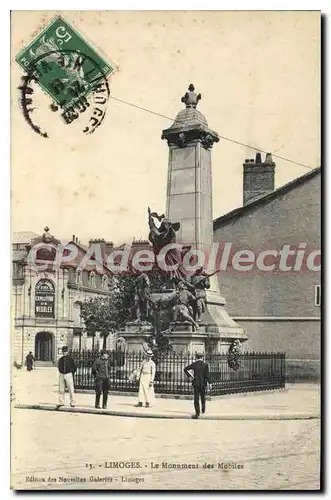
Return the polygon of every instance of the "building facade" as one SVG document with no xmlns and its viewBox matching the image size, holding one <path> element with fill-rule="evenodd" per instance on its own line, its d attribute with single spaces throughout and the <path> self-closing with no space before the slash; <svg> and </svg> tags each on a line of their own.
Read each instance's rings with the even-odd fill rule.
<svg viewBox="0 0 331 500">
<path fill-rule="evenodd" d="M 245 330 L 250 339 L 244 344 L 247 350 L 268 351 L 285 351 L 287 358 L 287 380 L 319 379 L 321 349 L 320 336 L 321 276 L 320 269 L 321 207 L 321 174 L 318 168 L 273 191 L 272 171 L 275 166 L 269 154 L 266 172 L 259 154 L 258 161 L 246 160 L 244 164 L 244 205 L 214 220 L 214 241 L 226 248 L 229 256 L 227 270 L 221 269 L 219 277 L 220 292 L 225 296 L 229 313 Z M 259 178 L 255 184 L 254 170 Z M 247 172 L 250 177 L 245 179 Z"/>
<path fill-rule="evenodd" d="M 90 335 L 84 330 L 80 312 L 82 302 L 90 298 L 109 295 L 110 274 L 105 268 L 103 272 L 91 271 L 79 268 L 79 264 L 86 254 L 87 249 L 82 246 L 74 236 L 70 243 L 77 248 L 76 258 L 70 261 L 69 265 L 53 266 L 56 248 L 61 242 L 50 235 L 49 229 L 45 228 L 43 236 L 25 232 L 14 234 L 12 241 L 13 253 L 12 296 L 12 323 L 13 327 L 12 340 L 12 352 L 13 362 L 19 365 L 23 364 L 26 356 L 30 351 L 34 354 L 36 361 L 42 363 L 55 363 L 61 354 L 62 346 L 67 345 L 72 349 L 86 349 L 101 348 L 103 340 L 98 333 Z M 39 247 L 35 254 L 37 266 L 33 266 L 29 260 L 31 249 Z M 107 339 L 108 348 L 112 346 L 113 336 L 109 335 Z M 48 251 L 45 245 L 54 247 L 52 251 Z"/>
</svg>

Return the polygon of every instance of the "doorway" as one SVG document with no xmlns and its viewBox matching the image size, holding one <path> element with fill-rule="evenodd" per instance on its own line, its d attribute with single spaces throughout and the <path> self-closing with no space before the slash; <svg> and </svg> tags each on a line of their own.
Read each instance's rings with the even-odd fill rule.
<svg viewBox="0 0 331 500">
<path fill-rule="evenodd" d="M 46 332 L 39 332 L 35 338 L 35 357 L 36 361 L 53 361 L 53 334 Z"/>
</svg>

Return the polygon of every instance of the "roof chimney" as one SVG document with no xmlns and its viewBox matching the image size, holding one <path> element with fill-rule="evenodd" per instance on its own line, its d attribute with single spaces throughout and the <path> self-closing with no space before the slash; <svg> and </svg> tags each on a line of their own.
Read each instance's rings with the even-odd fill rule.
<svg viewBox="0 0 331 500">
<path fill-rule="evenodd" d="M 245 206 L 255 200 L 261 198 L 274 191 L 275 187 L 275 164 L 273 161 L 271 153 L 267 153 L 264 163 L 262 162 L 261 153 L 257 151 L 255 160 L 247 159 L 243 165 L 243 205 Z"/>
<path fill-rule="evenodd" d="M 262 163 L 261 154 L 262 153 L 257 152 L 256 155 L 255 163 L 257 164 L 261 164 Z"/>
<path fill-rule="evenodd" d="M 114 247 L 114 243 L 111 241 L 106 241 L 105 248 L 105 252 L 107 256 L 113 251 Z"/>
<path fill-rule="evenodd" d="M 265 162 L 263 163 L 267 164 L 271 164 L 275 163 L 273 161 L 272 155 L 271 153 L 267 153 L 266 155 Z"/>
</svg>

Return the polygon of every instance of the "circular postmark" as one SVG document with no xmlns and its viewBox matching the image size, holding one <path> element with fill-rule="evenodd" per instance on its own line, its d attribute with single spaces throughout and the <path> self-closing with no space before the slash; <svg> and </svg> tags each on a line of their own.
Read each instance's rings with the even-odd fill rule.
<svg viewBox="0 0 331 500">
<path fill-rule="evenodd" d="M 38 109 L 47 107 L 48 112 L 58 114 L 63 124 L 68 125 L 76 123 L 84 134 L 92 134 L 104 121 L 110 96 L 110 91 L 107 78 L 99 64 L 89 56 L 74 50 L 55 50 L 42 53 L 25 67 L 28 74 L 22 77 L 22 83 L 19 88 L 20 94 L 20 103 L 23 115 L 25 119 L 34 132 L 38 133 L 41 137 L 48 138 L 47 125 L 51 120 L 49 115 L 37 118 Z M 89 72 L 84 74 L 83 67 L 84 61 L 89 61 Z M 49 104 L 49 97 L 53 100 Z"/>
</svg>

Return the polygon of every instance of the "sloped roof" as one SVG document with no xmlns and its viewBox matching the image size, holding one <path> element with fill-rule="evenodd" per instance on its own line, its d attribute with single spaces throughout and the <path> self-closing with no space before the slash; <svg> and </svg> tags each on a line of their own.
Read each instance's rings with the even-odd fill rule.
<svg viewBox="0 0 331 500">
<path fill-rule="evenodd" d="M 85 252 L 87 252 L 89 250 L 89 246 L 86 245 L 76 241 L 70 240 L 66 243 L 71 245 L 72 245 L 72 244 L 77 246 L 80 249 Z"/>
<path fill-rule="evenodd" d="M 308 181 L 320 173 L 321 169 L 322 168 L 318 167 L 280 187 L 271 193 L 268 194 L 251 202 L 244 206 L 239 207 L 219 217 L 213 221 L 213 229 L 215 230 L 231 219 L 235 219 L 245 215 L 261 205 L 264 205 L 270 202 L 279 196 L 284 194 L 294 189 L 300 185 Z"/>
<path fill-rule="evenodd" d="M 85 255 L 88 252 L 90 247 L 82 244 L 82 243 L 75 241 L 71 241 L 67 244 L 74 245 Z M 108 273 L 109 271 L 109 270 L 107 266 L 106 266 L 104 262 L 100 262 L 100 261 L 94 258 L 94 262 L 95 260 L 96 264 L 100 264 Z M 75 265 L 72 267 L 78 268 L 80 264 L 80 262 L 75 262 Z M 95 274 L 99 274 L 97 270 L 95 270 L 93 271 L 97 273 Z"/>
<path fill-rule="evenodd" d="M 26 244 L 30 243 L 33 239 L 39 236 L 37 233 L 29 231 L 21 231 L 19 232 L 14 232 L 12 235 L 12 243 L 15 244 Z"/>
</svg>

